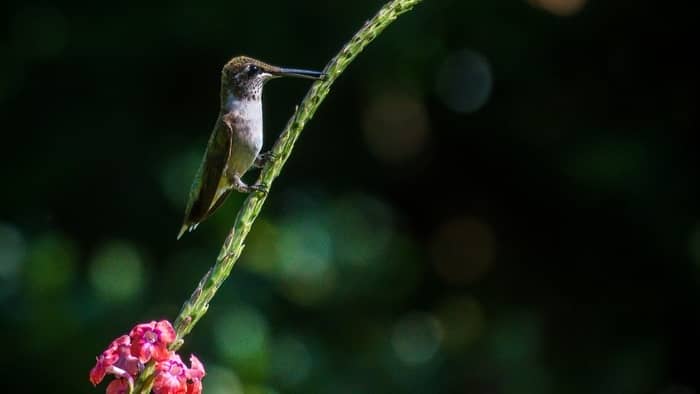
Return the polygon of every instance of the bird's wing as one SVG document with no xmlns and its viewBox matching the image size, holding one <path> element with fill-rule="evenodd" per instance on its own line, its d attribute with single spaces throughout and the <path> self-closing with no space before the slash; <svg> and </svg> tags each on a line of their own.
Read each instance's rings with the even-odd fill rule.
<svg viewBox="0 0 700 394">
<path fill-rule="evenodd" d="M 220 180 L 225 177 L 226 166 L 231 153 L 232 131 L 230 123 L 224 116 L 220 116 L 217 121 L 208 143 L 204 157 L 196 174 L 191 188 L 182 228 L 178 238 L 188 229 L 196 225 L 205 219 L 220 205 L 219 201 L 225 198 L 228 193 L 217 196 Z"/>
</svg>

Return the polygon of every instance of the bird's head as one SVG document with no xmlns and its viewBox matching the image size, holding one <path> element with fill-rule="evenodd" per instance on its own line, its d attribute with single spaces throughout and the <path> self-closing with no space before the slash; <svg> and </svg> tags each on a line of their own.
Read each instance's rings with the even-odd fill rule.
<svg viewBox="0 0 700 394">
<path fill-rule="evenodd" d="M 324 78 L 324 74 L 320 72 L 300 69 L 296 69 L 273 66 L 255 59 L 244 56 L 238 56 L 233 58 L 223 67 L 222 74 L 222 90 L 232 94 L 241 99 L 259 99 L 261 95 L 263 86 L 268 80 L 281 77 L 294 77 L 311 79 L 315 80 Z"/>
</svg>

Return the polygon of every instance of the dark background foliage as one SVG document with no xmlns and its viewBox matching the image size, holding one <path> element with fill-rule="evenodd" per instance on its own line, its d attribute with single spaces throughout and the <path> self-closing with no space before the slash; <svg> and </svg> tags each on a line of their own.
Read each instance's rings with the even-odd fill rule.
<svg viewBox="0 0 700 394">
<path fill-rule="evenodd" d="M 697 114 L 697 73 L 694 16 L 679 2 L 555 0 L 505 1 L 428 1 L 390 27 L 342 76 L 300 140 L 256 224 L 242 259 L 181 352 L 198 354 L 208 368 L 205 393 L 693 393 L 698 384 L 700 245 Z M 364 1 L 256 1 L 163 2 L 128 6 L 115 3 L 5 1 L 0 8 L 0 114 L 2 133 L 0 240 L 1 385 L 22 392 L 97 392 L 86 379 L 94 358 L 111 340 L 140 321 L 172 317 L 214 260 L 243 196 L 235 195 L 214 217 L 176 243 L 188 188 L 216 116 L 220 67 L 233 55 L 246 54 L 283 66 L 320 68 L 381 4 Z M 304 80 L 270 82 L 265 93 L 266 146 L 270 145 L 309 86 Z"/>
</svg>

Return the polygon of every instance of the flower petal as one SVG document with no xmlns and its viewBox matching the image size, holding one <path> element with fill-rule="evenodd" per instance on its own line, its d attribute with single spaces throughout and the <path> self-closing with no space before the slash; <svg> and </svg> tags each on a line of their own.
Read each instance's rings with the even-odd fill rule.
<svg viewBox="0 0 700 394">
<path fill-rule="evenodd" d="M 126 379 L 115 379 L 108 385 L 106 390 L 106 394 L 129 394 L 130 390 L 128 382 Z"/>
<path fill-rule="evenodd" d="M 89 379 L 91 383 L 95 386 L 101 382 L 103 380 L 106 373 L 106 369 L 102 363 L 101 363 L 98 358 L 98 361 L 96 365 L 92 368 L 89 374 Z"/>
<path fill-rule="evenodd" d="M 132 343 L 131 351 L 135 356 L 139 358 L 139 360 L 143 363 L 149 362 L 152 356 L 153 346 L 149 343 L 139 342 Z"/>
<path fill-rule="evenodd" d="M 166 320 L 162 320 L 156 324 L 156 328 L 159 332 L 159 340 L 163 342 L 168 345 L 174 342 L 176 337 L 176 333 L 173 327 L 170 322 Z"/>
<path fill-rule="evenodd" d="M 123 345 L 129 345 L 131 344 L 131 340 L 129 336 L 127 335 L 123 335 L 118 338 L 114 340 L 110 346 L 110 347 L 114 346 L 113 347 L 117 348 Z"/>
<path fill-rule="evenodd" d="M 200 360 L 193 354 L 190 356 L 190 360 L 191 368 L 187 372 L 187 377 L 190 379 L 201 379 L 205 376 L 205 372 L 204 367 Z"/>
<path fill-rule="evenodd" d="M 132 329 L 129 335 L 130 336 L 132 341 L 138 339 L 140 339 L 145 331 L 154 329 L 156 325 L 156 321 L 152 321 L 148 323 L 138 324 L 133 328 Z"/>
<path fill-rule="evenodd" d="M 164 361 L 170 358 L 171 353 L 170 352 L 167 348 L 167 346 L 163 344 L 158 344 L 160 345 L 154 346 L 152 348 L 152 358 L 157 361 Z"/>
</svg>

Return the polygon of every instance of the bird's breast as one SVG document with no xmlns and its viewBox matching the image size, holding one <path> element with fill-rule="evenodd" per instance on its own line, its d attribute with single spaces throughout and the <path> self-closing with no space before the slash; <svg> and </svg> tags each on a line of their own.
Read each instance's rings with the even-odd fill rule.
<svg viewBox="0 0 700 394">
<path fill-rule="evenodd" d="M 231 152 L 228 164 L 228 170 L 239 175 L 243 175 L 253 164 L 255 160 L 262 148 L 263 142 L 263 133 L 262 106 L 260 100 L 235 100 L 231 102 L 230 112 L 232 115 L 232 137 Z"/>
<path fill-rule="evenodd" d="M 262 147 L 263 139 L 263 129 L 262 104 L 260 100 L 250 100 L 246 99 L 238 100 L 233 99 L 228 101 L 229 110 L 235 114 L 234 119 L 234 136 L 235 142 L 242 143 L 258 153 Z"/>
<path fill-rule="evenodd" d="M 245 119 L 245 120 L 238 121 L 233 129 L 232 154 L 246 152 L 253 155 L 253 160 L 261 150 L 263 142 L 262 121 L 258 119 Z"/>
</svg>

